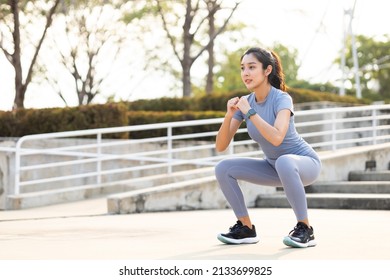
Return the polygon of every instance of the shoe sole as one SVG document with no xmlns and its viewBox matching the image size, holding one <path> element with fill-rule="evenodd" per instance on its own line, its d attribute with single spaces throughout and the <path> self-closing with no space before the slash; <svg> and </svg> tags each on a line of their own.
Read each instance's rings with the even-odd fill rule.
<svg viewBox="0 0 390 280">
<path fill-rule="evenodd" d="M 241 244 L 254 244 L 259 242 L 259 238 L 257 237 L 246 238 L 240 239 L 233 239 L 225 237 L 220 234 L 217 237 L 220 242 L 227 244 L 232 244 L 236 245 Z"/>
<path fill-rule="evenodd" d="M 287 246 L 293 247 L 296 248 L 302 248 L 313 247 L 317 245 L 315 241 L 316 240 L 312 240 L 306 243 L 303 243 L 292 240 L 291 238 L 287 236 L 283 239 L 283 243 Z"/>
</svg>

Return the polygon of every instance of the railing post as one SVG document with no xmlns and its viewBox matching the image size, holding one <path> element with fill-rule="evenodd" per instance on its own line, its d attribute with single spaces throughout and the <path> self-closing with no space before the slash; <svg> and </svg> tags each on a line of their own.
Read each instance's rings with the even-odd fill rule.
<svg viewBox="0 0 390 280">
<path fill-rule="evenodd" d="M 101 149 L 102 135 L 99 131 L 99 133 L 97 133 L 97 156 L 96 154 L 97 160 L 97 175 L 96 182 L 99 186 L 101 183 Z"/>
<path fill-rule="evenodd" d="M 20 162 L 21 164 L 20 155 L 20 150 L 21 148 L 18 141 L 16 145 L 15 154 L 15 170 L 14 179 L 15 177 L 14 184 L 14 194 L 17 195 L 20 193 Z"/>
<path fill-rule="evenodd" d="M 168 174 L 172 173 L 172 157 L 173 159 L 172 150 L 172 126 L 168 126 L 167 129 L 167 156 L 169 160 L 168 169 Z"/>
<path fill-rule="evenodd" d="M 372 119 L 372 124 L 373 130 L 372 129 L 373 136 L 372 134 L 373 138 L 373 145 L 376 145 L 377 143 L 376 139 L 377 137 L 377 124 L 378 126 L 377 119 L 377 110 L 374 106 L 372 113 L 373 121 Z"/>
<path fill-rule="evenodd" d="M 336 143 L 337 139 L 337 135 L 336 133 L 337 129 L 337 125 L 335 119 L 336 121 L 336 112 L 332 112 L 331 114 L 332 124 L 332 149 L 334 152 L 337 148 L 337 144 Z"/>
</svg>

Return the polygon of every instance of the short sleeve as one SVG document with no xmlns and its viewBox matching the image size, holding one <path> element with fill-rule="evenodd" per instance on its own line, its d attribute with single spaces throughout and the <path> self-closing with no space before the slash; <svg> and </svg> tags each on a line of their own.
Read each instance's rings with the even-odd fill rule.
<svg viewBox="0 0 390 280">
<path fill-rule="evenodd" d="M 242 122 L 244 120 L 244 116 L 242 112 L 239 110 L 237 110 L 233 116 L 233 118 L 239 121 L 240 122 Z"/>
<path fill-rule="evenodd" d="M 283 93 L 278 95 L 278 99 L 276 107 L 276 114 L 281 111 L 281 110 L 286 109 L 290 110 L 292 115 L 294 115 L 294 111 L 292 99 L 290 95 L 286 93 Z"/>
</svg>

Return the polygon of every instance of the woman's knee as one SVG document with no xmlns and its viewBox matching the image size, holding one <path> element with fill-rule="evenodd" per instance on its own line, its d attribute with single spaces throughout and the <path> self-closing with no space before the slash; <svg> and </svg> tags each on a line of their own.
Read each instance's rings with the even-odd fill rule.
<svg viewBox="0 0 390 280">
<path fill-rule="evenodd" d="M 278 172 L 280 171 L 293 170 L 297 170 L 297 167 L 293 158 L 293 155 L 281 155 L 275 162 L 275 168 Z"/>
<path fill-rule="evenodd" d="M 231 164 L 229 164 L 229 159 L 225 159 L 217 163 L 217 165 L 215 167 L 215 173 L 217 177 L 222 176 L 220 175 L 226 174 L 227 171 Z"/>
</svg>

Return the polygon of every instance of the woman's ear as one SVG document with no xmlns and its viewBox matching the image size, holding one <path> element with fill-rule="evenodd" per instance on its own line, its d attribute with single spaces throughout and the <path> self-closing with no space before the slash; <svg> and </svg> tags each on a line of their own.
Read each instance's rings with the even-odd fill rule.
<svg viewBox="0 0 390 280">
<path fill-rule="evenodd" d="M 272 66 L 270 65 L 268 65 L 265 71 L 265 75 L 267 76 L 271 74 L 270 73 L 272 72 Z"/>
</svg>

